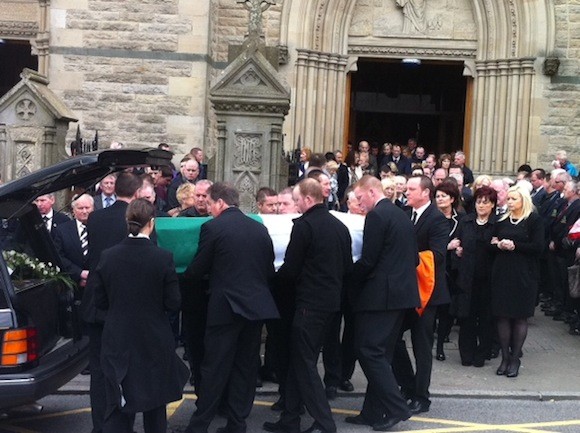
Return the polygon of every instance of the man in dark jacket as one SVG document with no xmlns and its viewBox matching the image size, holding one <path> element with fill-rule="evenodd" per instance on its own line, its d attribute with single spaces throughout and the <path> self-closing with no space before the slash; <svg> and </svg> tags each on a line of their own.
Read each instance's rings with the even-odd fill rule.
<svg viewBox="0 0 580 433">
<path fill-rule="evenodd" d="M 258 371 L 258 359 L 261 340 L 261 328 L 264 320 L 279 318 L 278 312 L 270 291 L 270 282 L 274 274 L 274 255 L 272 241 L 265 226 L 244 215 L 239 208 L 239 192 L 234 188 L 224 183 L 215 183 L 209 189 L 209 210 L 214 219 L 207 222 L 202 226 L 196 255 L 184 274 L 184 279 L 200 291 L 199 282 L 209 274 L 209 302 L 207 312 L 207 324 L 205 336 L 205 351 L 201 369 L 201 381 L 197 403 L 197 411 L 192 415 L 186 433 L 207 433 L 207 429 L 217 412 L 219 404 L 227 388 L 227 425 L 219 431 L 226 433 L 244 433 L 246 429 L 246 420 L 252 408 Z"/>
<path fill-rule="evenodd" d="M 353 288 L 350 298 L 355 316 L 355 344 L 359 361 L 368 381 L 368 385 L 361 413 L 357 416 L 345 418 L 348 423 L 374 426 L 374 430 L 388 430 L 400 421 L 408 419 L 411 415 L 408 407 L 400 392 L 390 364 L 406 310 L 420 306 L 417 284 L 416 267 L 418 263 L 418 253 L 416 244 L 408 241 L 414 237 L 412 224 L 404 212 L 384 197 L 382 186 L 379 180 L 370 176 L 365 176 L 356 184 L 355 194 L 360 204 L 367 212 L 363 236 L 363 248 L 360 260 L 355 263 L 353 278 Z"/>
<path fill-rule="evenodd" d="M 290 343 L 291 347 L 290 369 L 286 386 L 286 406 L 279 421 L 272 423 L 268 422 L 264 423 L 264 430 L 275 432 L 298 432 L 300 425 L 300 410 L 303 402 L 315 423 L 305 432 L 335 432 L 336 428 L 317 368 L 317 363 L 326 327 L 334 315 L 341 308 L 341 294 L 344 277 L 351 271 L 352 265 L 351 239 L 348 229 L 337 219 L 330 214 L 323 203 L 322 187 L 315 179 L 305 179 L 295 186 L 293 194 L 298 210 L 304 214 L 295 220 L 284 262 L 277 275 L 279 280 L 293 283 L 295 291 L 295 311 L 292 327 Z"/>
<path fill-rule="evenodd" d="M 434 324 L 437 306 L 450 303 L 450 297 L 446 281 L 446 256 L 449 230 L 449 226 L 446 218 L 431 201 L 433 186 L 431 180 L 425 176 L 414 176 L 407 182 L 407 191 L 408 203 L 412 209 L 409 216 L 414 225 L 415 236 L 419 252 L 430 251 L 434 254 L 435 274 L 435 284 L 432 294 L 421 315 L 413 310 L 409 311 L 405 320 L 404 329 L 411 329 L 411 337 L 416 366 L 414 371 L 404 342 L 401 337 L 397 345 L 393 362 L 394 371 L 402 391 L 411 401 L 409 408 L 413 415 L 428 411 L 431 403 L 429 390 L 432 368 L 432 349 L 434 337 Z"/>
</svg>

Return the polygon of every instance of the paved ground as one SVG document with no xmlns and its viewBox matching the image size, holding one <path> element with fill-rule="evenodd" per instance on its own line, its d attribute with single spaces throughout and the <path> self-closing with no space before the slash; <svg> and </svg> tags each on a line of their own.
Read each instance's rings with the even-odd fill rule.
<svg viewBox="0 0 580 433">
<path fill-rule="evenodd" d="M 568 326 L 544 316 L 538 309 L 535 317 L 531 318 L 528 336 L 525 346 L 519 377 L 511 379 L 504 376 L 496 376 L 495 371 L 499 364 L 499 359 L 488 361 L 483 368 L 467 367 L 461 366 L 457 345 L 457 328 L 453 329 L 450 336 L 451 342 L 446 344 L 445 351 L 448 359 L 443 362 L 434 360 L 431 391 L 434 397 L 512 398 L 545 400 L 554 399 L 580 399 L 580 337 L 568 335 Z M 88 391 L 89 376 L 79 376 L 59 391 L 63 393 L 83 393 Z M 355 387 L 355 396 L 364 393 L 367 381 L 358 366 L 352 381 Z M 278 388 L 275 384 L 266 383 L 263 388 L 257 389 L 257 398 L 274 394 Z M 192 393 L 191 387 L 187 386 L 186 393 Z"/>
</svg>

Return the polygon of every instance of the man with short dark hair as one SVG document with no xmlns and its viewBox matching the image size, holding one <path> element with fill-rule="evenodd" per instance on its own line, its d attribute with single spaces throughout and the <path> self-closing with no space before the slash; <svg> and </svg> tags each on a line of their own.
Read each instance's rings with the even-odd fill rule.
<svg viewBox="0 0 580 433">
<path fill-rule="evenodd" d="M 340 309 L 343 280 L 351 270 L 352 263 L 351 239 L 348 229 L 325 208 L 321 185 L 315 179 L 304 179 L 295 186 L 293 194 L 298 209 L 303 215 L 295 220 L 283 265 L 276 276 L 279 282 L 287 284 L 293 289 L 296 297 L 290 342 L 290 368 L 286 385 L 285 407 L 279 422 L 266 422 L 263 427 L 266 431 L 291 433 L 300 431 L 300 411 L 303 402 L 314 421 L 313 425 L 305 432 L 334 433 L 336 429 L 322 382 L 317 370 L 317 363 L 324 335 L 329 322 Z"/>
<path fill-rule="evenodd" d="M 228 408 L 227 425 L 223 428 L 223 432 L 242 433 L 246 431 L 246 419 L 252 408 L 258 371 L 257 359 L 259 355 L 262 321 L 279 317 L 270 289 L 270 281 L 274 274 L 274 255 L 272 241 L 265 226 L 243 214 L 239 207 L 239 193 L 234 187 L 224 183 L 215 183 L 209 189 L 208 201 L 210 213 L 214 218 L 201 226 L 198 250 L 193 260 L 184 273 L 184 279 L 200 291 L 197 283 L 209 275 L 209 300 L 201 381 L 197 403 L 197 411 L 193 414 L 185 431 L 189 433 L 207 433 L 208 427 L 215 416 L 223 395 Z"/>
<path fill-rule="evenodd" d="M 258 214 L 276 214 L 278 209 L 278 194 L 271 188 L 267 187 L 263 187 L 258 190 L 256 197 L 256 203 L 258 210 Z"/>
<path fill-rule="evenodd" d="M 535 169 L 530 176 L 530 181 L 533 188 L 531 194 L 533 204 L 535 205 L 538 210 L 547 195 L 547 192 L 544 186 L 545 172 L 543 169 Z"/>
<path fill-rule="evenodd" d="M 416 366 L 414 371 L 402 336 L 397 345 L 393 362 L 394 371 L 403 394 L 410 399 L 409 408 L 413 415 L 428 411 L 431 403 L 429 389 L 431 378 L 433 354 L 432 353 L 435 317 L 438 306 L 450 303 L 450 295 L 447 287 L 445 266 L 449 231 L 449 225 L 446 218 L 437 208 L 431 200 L 434 188 L 430 179 L 425 176 L 417 176 L 409 179 L 407 183 L 407 199 L 411 210 L 408 214 L 413 223 L 418 252 L 431 251 L 434 257 L 435 271 L 435 283 L 433 291 L 421 315 L 415 310 L 408 311 L 403 332 L 406 328 L 411 330 L 412 347 Z"/>
</svg>

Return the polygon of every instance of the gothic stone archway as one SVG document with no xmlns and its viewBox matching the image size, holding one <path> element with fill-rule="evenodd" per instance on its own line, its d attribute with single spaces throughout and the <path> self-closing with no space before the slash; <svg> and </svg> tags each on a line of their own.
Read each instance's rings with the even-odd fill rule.
<svg viewBox="0 0 580 433">
<path fill-rule="evenodd" d="M 414 57 L 443 60 L 448 59 L 465 61 L 466 74 L 473 76 L 473 109 L 469 139 L 470 163 L 476 171 L 491 173 L 513 172 L 522 161 L 530 161 L 534 145 L 531 129 L 534 124 L 534 82 L 543 79 L 534 67 L 536 58 L 546 55 L 553 48 L 554 28 L 552 0 L 424 0 L 424 22 L 418 26 L 404 21 L 403 10 L 397 7 L 396 0 L 365 1 L 360 0 L 284 0 L 281 21 L 281 45 L 287 45 L 292 57 L 287 73 L 292 84 L 293 106 L 287 140 L 295 144 L 299 136 L 317 151 L 329 150 L 342 146 L 345 126 L 344 112 L 347 74 L 361 56 L 391 58 Z M 465 29 L 450 35 L 446 25 L 454 22 L 453 14 L 459 10 Z M 372 16 L 365 33 L 361 20 L 367 15 Z M 471 23 L 465 21 L 469 15 Z"/>
</svg>

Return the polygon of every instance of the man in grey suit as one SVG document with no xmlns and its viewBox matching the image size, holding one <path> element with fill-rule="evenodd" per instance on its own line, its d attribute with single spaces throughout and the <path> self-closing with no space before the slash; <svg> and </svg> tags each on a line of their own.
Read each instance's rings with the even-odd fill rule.
<svg viewBox="0 0 580 433">
<path fill-rule="evenodd" d="M 384 196 L 381 183 L 377 178 L 366 175 L 355 185 L 355 195 L 361 207 L 367 211 L 363 237 L 362 257 L 355 264 L 353 279 L 352 290 L 350 298 L 355 316 L 355 346 L 359 361 L 368 382 L 363 408 L 359 415 L 345 419 L 348 423 L 372 426 L 374 430 L 385 431 L 411 415 L 406 403 L 400 392 L 390 364 L 406 310 L 420 306 L 416 272 L 418 261 L 418 252 L 416 243 L 412 241 L 414 236 L 413 225 L 404 212 Z"/>
</svg>

